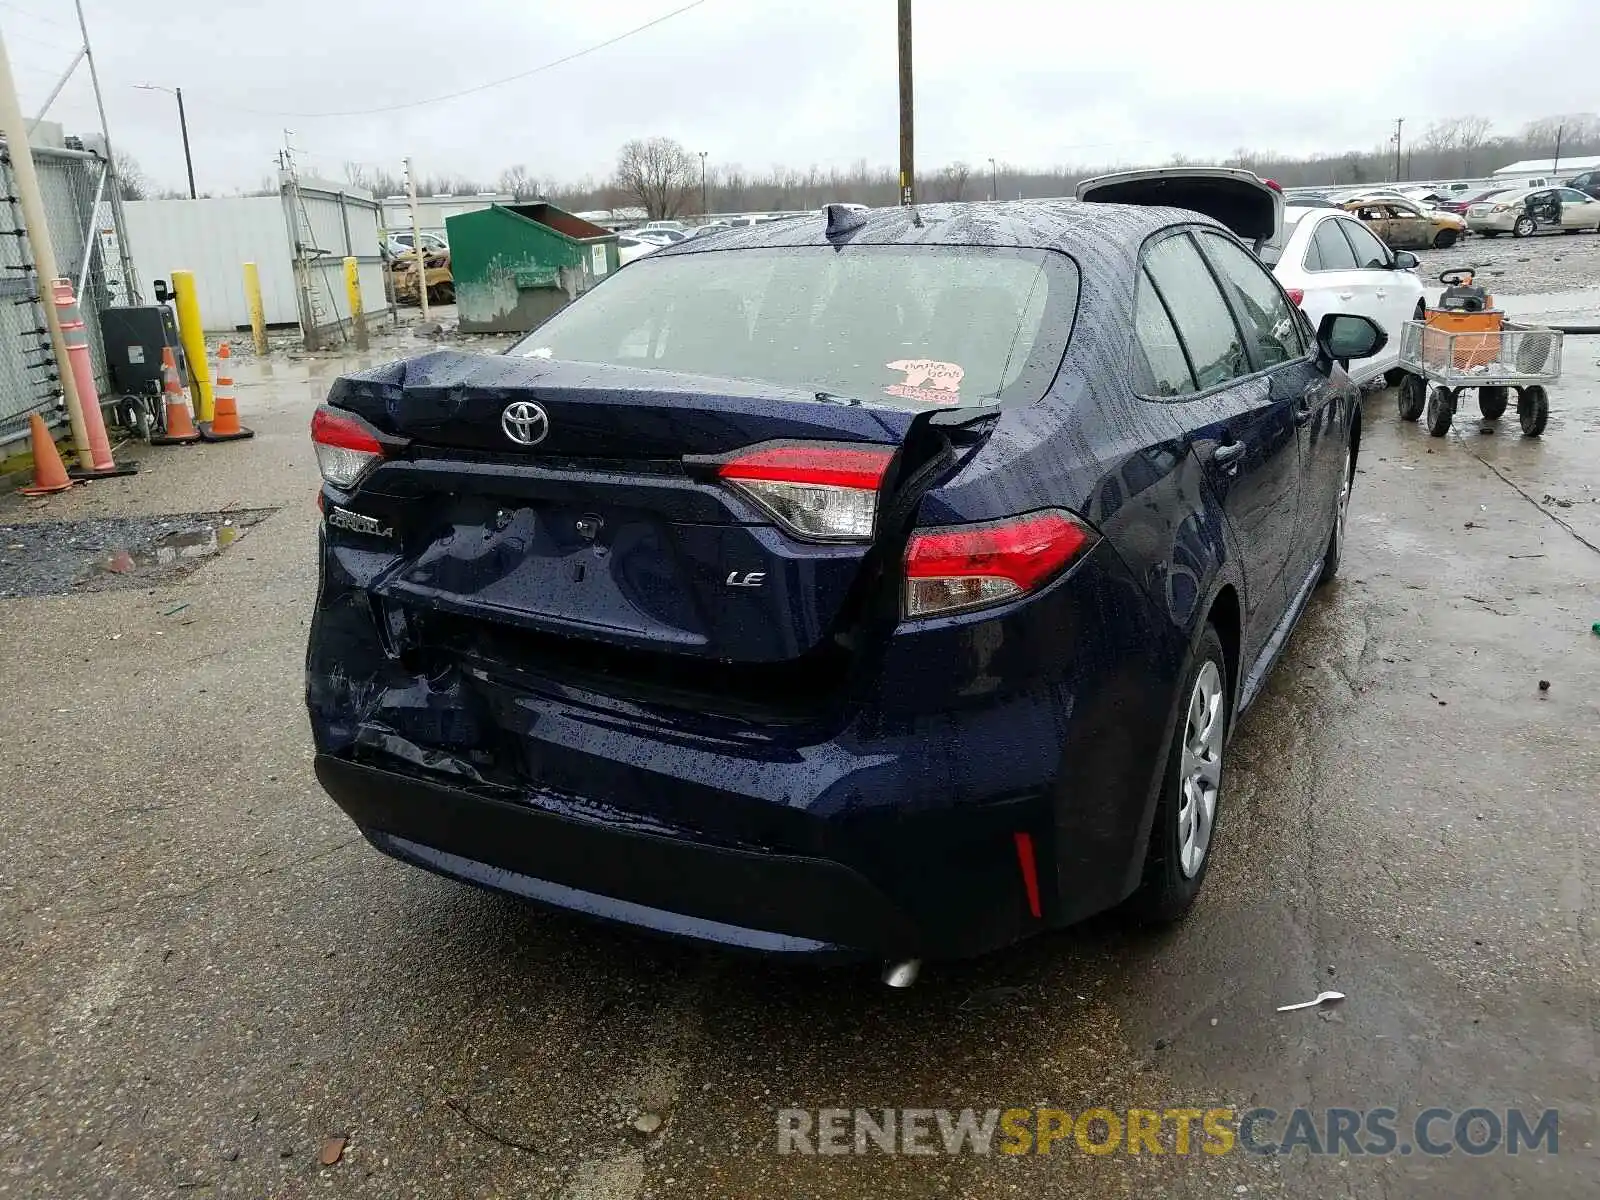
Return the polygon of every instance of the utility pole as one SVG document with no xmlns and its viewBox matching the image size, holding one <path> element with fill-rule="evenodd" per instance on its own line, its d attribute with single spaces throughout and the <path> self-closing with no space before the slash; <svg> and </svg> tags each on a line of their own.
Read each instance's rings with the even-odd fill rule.
<svg viewBox="0 0 1600 1200">
<path fill-rule="evenodd" d="M 0 132 L 5 133 L 14 187 L 22 218 L 27 247 L 31 255 L 40 296 L 38 306 L 43 311 L 58 378 L 81 467 L 92 471 L 94 461 L 69 355 L 56 305 L 46 290 L 58 274 L 42 196 L 13 75 L 4 40 L 0 34 Z"/>
<path fill-rule="evenodd" d="M 180 127 L 186 166 L 187 180 L 191 199 L 197 199 L 189 136 L 181 88 L 174 88 L 180 120 Z"/>
<path fill-rule="evenodd" d="M 1395 178 L 1398 183 L 1401 178 L 1402 131 L 1405 118 L 1396 118 L 1396 127 L 1393 139 L 1395 146 Z"/>
<path fill-rule="evenodd" d="M 418 272 L 419 301 L 422 319 L 425 323 L 430 319 L 426 280 L 426 262 L 420 235 L 420 225 L 415 173 L 411 159 L 407 157 L 404 161 L 408 192 L 411 225 L 413 237 L 413 252 Z"/>
<path fill-rule="evenodd" d="M 702 166 L 702 218 L 708 213 L 707 186 L 707 179 L 706 166 L 708 151 L 698 151 Z"/>
<path fill-rule="evenodd" d="M 915 181 L 913 119 L 912 9 L 912 0 L 899 0 L 898 9 L 899 105 L 900 125 L 900 204 L 909 206 L 915 204 Z"/>
<path fill-rule="evenodd" d="M 166 92 L 176 97 L 190 198 L 197 199 L 189 137 L 181 88 L 168 88 L 161 85 L 145 83 L 132 85 L 138 90 L 152 90 Z"/>
<path fill-rule="evenodd" d="M 1559 165 L 1562 141 L 1564 132 L 1564 122 L 1558 128 L 1555 145 L 1555 151 L 1552 170 L 1552 175 L 1559 173 Z"/>
<path fill-rule="evenodd" d="M 998 201 L 998 180 L 996 159 L 990 156 L 989 161 L 991 165 L 992 182 L 991 191 L 991 201 Z"/>
</svg>

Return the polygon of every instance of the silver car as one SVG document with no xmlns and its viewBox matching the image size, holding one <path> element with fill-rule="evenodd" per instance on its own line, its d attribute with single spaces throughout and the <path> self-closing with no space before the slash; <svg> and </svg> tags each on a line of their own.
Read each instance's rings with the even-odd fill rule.
<svg viewBox="0 0 1600 1200">
<path fill-rule="evenodd" d="M 1487 238 L 1509 233 L 1519 238 L 1542 232 L 1572 231 L 1586 230 L 1600 232 L 1600 202 L 1571 187 L 1545 187 L 1502 192 L 1470 206 L 1465 213 L 1468 229 Z"/>
</svg>

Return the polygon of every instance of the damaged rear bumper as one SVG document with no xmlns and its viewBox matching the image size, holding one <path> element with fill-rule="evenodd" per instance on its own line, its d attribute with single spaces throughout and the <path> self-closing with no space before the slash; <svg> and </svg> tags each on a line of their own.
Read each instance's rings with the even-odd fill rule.
<svg viewBox="0 0 1600 1200">
<path fill-rule="evenodd" d="M 825 858 L 711 844 L 555 810 L 560 798 L 494 796 L 321 753 L 314 764 L 320 783 L 375 847 L 393 857 L 444 875 L 539 903 L 664 934 L 766 953 L 823 960 L 965 955 L 1010 942 L 1024 931 L 1014 884 L 994 891 L 968 890 L 963 898 L 968 919 L 928 924 L 916 901 L 893 897 L 852 866 Z M 950 916 L 950 880 L 933 878 L 927 900 Z M 999 863 L 995 881 L 1008 883 L 1013 866 Z"/>
</svg>

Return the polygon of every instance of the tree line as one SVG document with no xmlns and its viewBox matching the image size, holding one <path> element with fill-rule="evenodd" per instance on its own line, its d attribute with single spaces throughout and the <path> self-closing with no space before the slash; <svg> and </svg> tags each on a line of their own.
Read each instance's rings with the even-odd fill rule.
<svg viewBox="0 0 1600 1200">
<path fill-rule="evenodd" d="M 543 177 L 524 164 L 510 165 L 492 179 L 440 172 L 418 177 L 418 194 L 500 192 L 521 201 L 546 199 L 570 211 L 638 207 L 655 220 L 707 213 L 812 209 L 833 201 L 892 207 L 899 199 L 898 171 L 860 159 L 846 168 L 774 166 L 763 171 L 715 161 L 663 136 L 630 140 L 621 149 L 609 177 L 566 180 Z M 1164 163 L 1131 164 L 1147 166 L 1221 165 L 1248 168 L 1287 187 L 1373 184 L 1393 181 L 1487 177 L 1498 168 L 1518 160 L 1600 154 L 1600 115 L 1586 113 L 1549 116 L 1529 123 L 1513 134 L 1495 134 L 1488 118 L 1472 115 L 1434 121 L 1396 144 L 1392 138 L 1366 149 L 1298 156 L 1241 148 L 1219 160 L 1175 155 Z M 1070 195 L 1081 180 L 1118 167 L 1110 165 L 1061 165 L 1046 169 L 1004 162 L 958 160 L 917 173 L 916 194 L 923 202 L 1057 197 Z M 380 197 L 404 194 L 407 186 L 401 173 L 366 164 L 346 163 L 345 180 Z M 135 163 L 119 154 L 118 171 L 126 199 L 183 193 L 154 191 Z M 267 180 L 259 191 L 276 195 L 276 185 Z"/>
</svg>

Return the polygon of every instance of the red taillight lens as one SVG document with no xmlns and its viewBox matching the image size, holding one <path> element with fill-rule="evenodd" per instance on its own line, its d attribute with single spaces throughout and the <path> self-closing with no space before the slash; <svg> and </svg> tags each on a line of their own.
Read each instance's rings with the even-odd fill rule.
<svg viewBox="0 0 1600 1200">
<path fill-rule="evenodd" d="M 1266 186 L 1281 194 L 1283 190 L 1282 186 L 1276 181 L 1272 179 L 1264 179 L 1263 181 Z"/>
<path fill-rule="evenodd" d="M 1043 585 L 1091 547 L 1095 534 L 1069 514 L 1058 510 L 1047 510 L 1019 517 L 975 525 L 928 530 L 913 534 L 906 553 L 905 616 L 918 617 L 974 609 L 1018 597 Z"/>
<path fill-rule="evenodd" d="M 796 535 L 817 540 L 844 541 L 870 541 L 875 527 L 878 491 L 895 453 L 893 448 L 814 443 L 756 447 L 718 465 L 717 474 L 744 493 Z"/>
<path fill-rule="evenodd" d="M 370 428 L 359 418 L 322 405 L 313 413 L 311 433 L 322 477 L 330 484 L 345 490 L 352 487 L 366 470 L 384 456 L 384 448 Z"/>
<path fill-rule="evenodd" d="M 1296 288 L 1285 288 L 1286 292 L 1291 302 L 1297 306 L 1301 306 L 1303 302 L 1305 294 L 1304 289 Z"/>
</svg>

